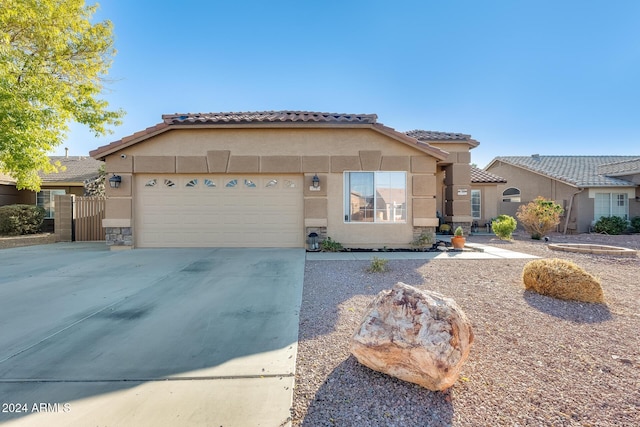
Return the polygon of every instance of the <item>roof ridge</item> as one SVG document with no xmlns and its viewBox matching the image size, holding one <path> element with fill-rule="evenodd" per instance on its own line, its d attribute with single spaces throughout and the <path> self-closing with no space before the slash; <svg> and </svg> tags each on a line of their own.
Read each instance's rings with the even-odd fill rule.
<svg viewBox="0 0 640 427">
<path fill-rule="evenodd" d="M 265 122 L 304 122 L 308 121 L 323 122 L 346 122 L 372 124 L 376 123 L 378 118 L 376 114 L 335 113 L 297 110 L 269 110 L 265 111 L 227 112 L 183 113 L 162 114 L 162 121 L 167 124 L 186 123 L 216 123 Z"/>
</svg>

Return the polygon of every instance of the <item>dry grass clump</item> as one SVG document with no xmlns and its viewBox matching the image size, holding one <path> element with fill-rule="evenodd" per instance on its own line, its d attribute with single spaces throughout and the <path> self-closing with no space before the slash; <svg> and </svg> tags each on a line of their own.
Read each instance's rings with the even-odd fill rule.
<svg viewBox="0 0 640 427">
<path fill-rule="evenodd" d="M 526 264 L 523 270 L 522 278 L 526 289 L 535 291 L 540 294 L 562 299 L 594 303 L 604 303 L 604 294 L 599 280 L 571 261 L 560 259 L 543 259 L 531 261 Z"/>
</svg>

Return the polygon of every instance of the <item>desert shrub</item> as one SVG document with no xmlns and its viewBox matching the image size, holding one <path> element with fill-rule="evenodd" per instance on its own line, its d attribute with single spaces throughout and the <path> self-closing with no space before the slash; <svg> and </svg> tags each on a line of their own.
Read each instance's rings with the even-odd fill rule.
<svg viewBox="0 0 640 427">
<path fill-rule="evenodd" d="M 616 216 L 609 217 L 602 217 L 595 223 L 594 228 L 595 233 L 602 233 L 612 235 L 617 235 L 621 234 L 627 230 L 628 224 L 626 220 L 620 217 Z"/>
<path fill-rule="evenodd" d="M 640 216 L 636 216 L 631 219 L 630 224 L 631 227 L 633 232 L 638 233 L 640 233 Z"/>
<path fill-rule="evenodd" d="M 530 234 L 532 239 L 540 239 L 546 234 L 554 229 L 560 222 L 560 218 L 564 211 L 562 207 L 551 200 L 544 199 L 543 197 L 537 197 L 534 201 L 519 207 L 516 216 L 526 231 Z"/>
<path fill-rule="evenodd" d="M 388 260 L 386 259 L 379 258 L 374 256 L 368 269 L 367 270 L 368 272 L 373 273 L 386 272 L 388 269 Z"/>
<path fill-rule="evenodd" d="M 45 210 L 41 207 L 33 205 L 16 204 L 0 207 L 0 234 L 9 235 L 20 235 L 37 233 L 41 230 L 45 215 Z"/>
<path fill-rule="evenodd" d="M 528 262 L 523 269 L 522 279 L 527 290 L 532 290 L 540 294 L 561 299 L 595 303 L 604 303 L 604 294 L 599 280 L 571 261 L 560 259 L 542 259 Z"/>
<path fill-rule="evenodd" d="M 516 220 L 512 217 L 508 215 L 499 215 L 496 219 L 491 222 L 491 227 L 494 234 L 502 240 L 512 240 L 512 234 L 515 230 L 517 226 Z"/>
<path fill-rule="evenodd" d="M 343 250 L 344 249 L 342 244 L 336 241 L 332 240 L 332 238 L 331 237 L 327 237 L 324 241 L 321 242 L 321 250 L 325 252 L 338 252 Z"/>
</svg>

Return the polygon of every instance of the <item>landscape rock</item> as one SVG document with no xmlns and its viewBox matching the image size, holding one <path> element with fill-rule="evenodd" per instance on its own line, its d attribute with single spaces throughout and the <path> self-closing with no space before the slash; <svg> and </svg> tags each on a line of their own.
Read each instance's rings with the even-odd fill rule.
<svg viewBox="0 0 640 427">
<path fill-rule="evenodd" d="M 351 352 L 360 363 L 372 369 L 435 391 L 445 390 L 456 382 L 463 364 L 468 357 L 474 337 L 470 323 L 464 312 L 457 305 L 454 300 L 432 291 L 423 291 L 399 281 L 392 289 L 380 292 L 369 306 L 364 317 L 352 338 L 350 346 Z"/>
</svg>

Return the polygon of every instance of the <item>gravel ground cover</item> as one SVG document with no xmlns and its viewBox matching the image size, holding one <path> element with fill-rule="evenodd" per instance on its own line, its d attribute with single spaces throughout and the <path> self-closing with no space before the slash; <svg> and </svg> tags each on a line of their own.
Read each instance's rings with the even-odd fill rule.
<svg viewBox="0 0 640 427">
<path fill-rule="evenodd" d="M 608 305 L 562 301 L 525 291 L 521 279 L 522 269 L 528 260 L 477 260 L 389 261 L 390 272 L 367 273 L 367 261 L 307 261 L 300 321 L 299 344 L 292 416 L 295 426 L 640 426 L 640 259 L 553 251 L 543 242 L 516 235 L 512 242 L 502 242 L 491 236 L 470 236 L 467 241 L 493 245 L 546 258 L 569 259 L 601 279 Z M 391 287 L 398 281 L 439 292 L 455 299 L 473 323 L 475 339 L 470 356 L 457 383 L 445 392 L 434 392 L 373 371 L 359 364 L 349 352 L 349 340 L 373 297 L 380 291 Z M 640 235 L 608 236 L 586 234 L 574 236 L 551 235 L 551 241 L 606 244 L 640 250 Z"/>
</svg>

